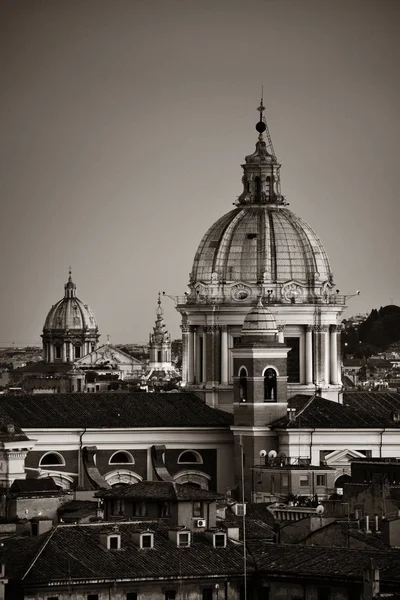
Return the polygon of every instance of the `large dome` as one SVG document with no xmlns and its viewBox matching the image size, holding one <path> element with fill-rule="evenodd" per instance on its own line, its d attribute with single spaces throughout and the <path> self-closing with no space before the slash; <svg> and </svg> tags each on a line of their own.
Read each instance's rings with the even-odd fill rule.
<svg viewBox="0 0 400 600">
<path fill-rule="evenodd" d="M 242 180 L 243 190 L 235 203 L 237 207 L 216 221 L 205 234 L 196 252 L 190 277 L 191 293 L 187 295 L 187 302 L 194 303 L 211 301 L 222 303 L 255 302 L 260 293 L 268 298 L 268 302 L 312 303 L 319 302 L 329 302 L 332 295 L 333 276 L 327 255 L 319 238 L 310 226 L 287 208 L 287 203 L 280 189 L 280 165 L 277 161 L 268 132 L 269 146 L 263 136 L 266 126 L 262 120 L 256 125 L 259 134 L 255 152 L 245 157 Z"/>
<path fill-rule="evenodd" d="M 62 299 L 52 306 L 46 318 L 44 326 L 44 331 L 63 331 L 90 330 L 97 331 L 97 324 L 93 313 L 89 306 L 75 296 L 76 287 L 72 280 L 70 275 L 68 281 L 65 285 L 65 293 Z"/>
<path fill-rule="evenodd" d="M 191 276 L 192 281 L 207 283 L 212 281 L 213 273 L 218 274 L 218 278 L 224 281 L 241 281 L 251 283 L 261 282 L 275 284 L 293 280 L 307 286 L 317 281 L 323 282 L 332 280 L 332 274 L 328 258 L 321 242 L 311 227 L 303 220 L 287 209 L 278 205 L 265 205 L 257 206 L 251 205 L 237 208 L 222 217 L 210 227 L 202 239 L 195 256 Z"/>
</svg>

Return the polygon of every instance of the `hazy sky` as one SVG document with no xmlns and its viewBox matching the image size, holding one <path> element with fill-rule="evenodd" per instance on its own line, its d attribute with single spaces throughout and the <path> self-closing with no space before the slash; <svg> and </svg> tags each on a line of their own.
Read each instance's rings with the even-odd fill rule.
<svg viewBox="0 0 400 600">
<path fill-rule="evenodd" d="M 399 247 L 400 211 L 398 197 L 400 124 L 399 44 L 400 0 L 0 0 L 0 119 L 1 277 L 0 342 L 30 343 L 38 341 L 50 305 L 61 299 L 70 264 L 79 297 L 92 307 L 104 342 L 109 332 L 112 342 L 146 341 L 154 322 L 158 289 L 177 296 L 185 293 L 193 257 L 203 234 L 218 217 L 230 210 L 241 189 L 241 162 L 254 149 L 260 89 L 264 84 L 267 118 L 281 169 L 282 189 L 293 211 L 315 228 L 329 255 L 338 288 L 345 294 L 360 289 L 361 297 L 351 300 L 350 314 L 393 302 L 400 304 Z M 172 301 L 164 301 L 166 323 L 174 336 L 180 335 L 179 320 Z"/>
</svg>

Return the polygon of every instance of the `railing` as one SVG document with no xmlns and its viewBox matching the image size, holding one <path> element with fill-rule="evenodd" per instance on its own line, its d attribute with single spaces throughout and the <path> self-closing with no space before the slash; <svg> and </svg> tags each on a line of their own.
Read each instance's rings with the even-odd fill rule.
<svg viewBox="0 0 400 600">
<path fill-rule="evenodd" d="M 332 294 L 330 297 L 313 298 L 292 301 L 281 298 L 276 298 L 270 299 L 264 298 L 263 302 L 264 306 L 285 305 L 296 305 L 300 306 L 313 305 L 326 305 L 345 306 L 346 296 L 342 295 Z M 177 296 L 172 298 L 178 306 L 183 305 L 205 305 L 232 306 L 233 303 L 239 307 L 241 303 L 246 306 L 250 303 L 246 301 L 239 301 L 235 302 L 232 298 L 228 298 L 219 296 L 207 296 L 197 295 L 196 297 L 189 295 Z M 258 299 L 255 298 L 250 302 L 253 306 L 257 304 Z"/>
</svg>

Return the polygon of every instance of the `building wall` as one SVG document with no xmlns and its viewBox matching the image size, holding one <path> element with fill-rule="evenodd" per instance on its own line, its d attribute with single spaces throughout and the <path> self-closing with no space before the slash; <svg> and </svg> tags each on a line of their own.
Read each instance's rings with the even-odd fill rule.
<svg viewBox="0 0 400 600">
<path fill-rule="evenodd" d="M 87 600 L 87 594 L 98 594 L 98 600 L 126 600 L 126 592 L 137 592 L 138 598 L 144 597 L 148 600 L 164 600 L 166 591 L 175 589 L 177 598 L 185 598 L 185 600 L 202 600 L 202 593 L 204 588 L 213 588 L 213 600 L 239 600 L 240 587 L 235 580 L 226 582 L 222 579 L 214 578 L 209 580 L 205 578 L 194 581 L 187 582 L 183 580 L 167 582 L 141 583 L 127 583 L 83 585 L 76 589 L 58 586 L 54 589 L 50 588 L 26 591 L 24 600 L 47 600 L 52 596 L 58 597 L 58 600 Z M 218 582 L 219 588 L 214 587 Z"/>
</svg>

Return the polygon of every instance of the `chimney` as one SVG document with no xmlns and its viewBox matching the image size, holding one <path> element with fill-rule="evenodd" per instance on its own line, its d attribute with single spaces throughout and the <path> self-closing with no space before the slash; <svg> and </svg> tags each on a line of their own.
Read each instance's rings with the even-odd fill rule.
<svg viewBox="0 0 400 600">
<path fill-rule="evenodd" d="M 371 558 L 369 565 L 364 569 L 363 576 L 363 600 L 373 600 L 378 597 L 380 590 L 379 573 L 379 569 L 373 561 Z"/>
<path fill-rule="evenodd" d="M 8 423 L 6 426 L 6 430 L 8 434 L 14 434 L 15 432 L 15 427 L 13 423 Z"/>
<path fill-rule="evenodd" d="M 379 519 L 378 515 L 375 515 L 375 529 L 377 533 L 379 530 Z"/>
<path fill-rule="evenodd" d="M 370 533 L 369 522 L 369 517 L 370 516 L 366 515 L 366 533 Z"/>
</svg>

